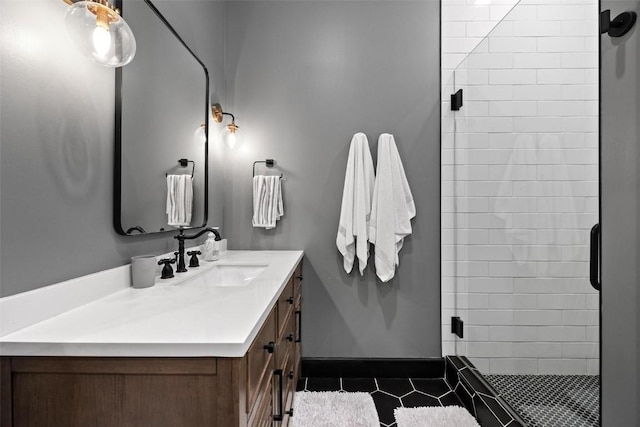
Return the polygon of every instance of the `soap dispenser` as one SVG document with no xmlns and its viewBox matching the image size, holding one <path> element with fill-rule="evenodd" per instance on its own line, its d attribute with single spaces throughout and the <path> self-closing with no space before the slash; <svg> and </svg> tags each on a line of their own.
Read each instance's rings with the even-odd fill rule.
<svg viewBox="0 0 640 427">
<path fill-rule="evenodd" d="M 207 239 L 204 244 L 204 248 L 203 252 L 205 261 L 214 261 L 219 259 L 219 248 L 218 243 L 215 239 L 215 235 L 212 233 L 208 233 Z"/>
</svg>

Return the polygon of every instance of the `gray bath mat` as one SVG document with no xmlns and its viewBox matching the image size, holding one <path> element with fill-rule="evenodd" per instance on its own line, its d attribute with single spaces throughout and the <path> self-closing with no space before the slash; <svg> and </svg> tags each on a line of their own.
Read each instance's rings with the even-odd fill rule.
<svg viewBox="0 0 640 427">
<path fill-rule="evenodd" d="M 380 423 L 372 397 L 368 393 L 358 392 L 353 393 L 341 392 L 295 392 L 294 403 L 295 416 L 291 418 L 293 427 L 379 427 Z"/>
<path fill-rule="evenodd" d="M 445 407 L 426 407 L 406 408 L 402 407 L 394 409 L 394 414 L 398 427 L 480 427 L 475 419 L 466 409 L 459 406 L 447 406 Z"/>
</svg>

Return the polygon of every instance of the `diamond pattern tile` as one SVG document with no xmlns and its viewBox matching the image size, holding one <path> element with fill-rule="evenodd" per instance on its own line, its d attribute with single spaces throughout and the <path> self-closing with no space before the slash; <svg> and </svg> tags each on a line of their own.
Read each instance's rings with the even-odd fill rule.
<svg viewBox="0 0 640 427">
<path fill-rule="evenodd" d="M 485 377 L 505 400 L 520 414 L 529 427 L 596 427 L 600 425 L 599 408 L 599 393 L 600 381 L 599 376 L 573 375 L 486 375 Z"/>
<path fill-rule="evenodd" d="M 297 391 L 326 391 L 367 392 L 372 395 L 381 423 L 381 427 L 397 427 L 393 413 L 394 409 L 401 406 L 408 407 L 462 405 L 444 379 L 377 378 L 301 378 L 297 385 Z"/>
</svg>

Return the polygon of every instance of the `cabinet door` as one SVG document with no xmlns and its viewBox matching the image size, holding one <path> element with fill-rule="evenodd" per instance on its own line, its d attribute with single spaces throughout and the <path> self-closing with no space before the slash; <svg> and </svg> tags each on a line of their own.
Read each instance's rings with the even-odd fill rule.
<svg viewBox="0 0 640 427">
<path fill-rule="evenodd" d="M 294 298 L 295 302 L 294 309 L 294 337 L 295 335 L 293 353 L 293 367 L 296 384 L 301 374 L 301 355 L 302 333 L 302 285 L 303 277 L 302 266 L 303 262 L 301 260 L 296 269 L 294 275 Z"/>
<path fill-rule="evenodd" d="M 273 357 L 275 352 L 276 344 L 275 328 L 276 322 L 275 317 L 275 309 L 270 314 L 246 355 L 247 361 L 247 398 L 246 411 L 250 413 L 258 397 L 261 383 L 263 383 L 264 378 L 272 372 L 273 366 Z"/>
<path fill-rule="evenodd" d="M 249 419 L 249 427 L 273 427 L 273 385 L 272 376 L 270 375 L 265 378 L 265 381 L 261 388 L 260 396 L 254 410 Z"/>
<path fill-rule="evenodd" d="M 281 369 L 275 370 L 274 399 L 275 426 L 280 427 L 287 426 L 293 414 L 293 397 L 295 390 L 296 378 L 293 369 L 293 358 L 291 353 L 290 353 Z"/>
</svg>

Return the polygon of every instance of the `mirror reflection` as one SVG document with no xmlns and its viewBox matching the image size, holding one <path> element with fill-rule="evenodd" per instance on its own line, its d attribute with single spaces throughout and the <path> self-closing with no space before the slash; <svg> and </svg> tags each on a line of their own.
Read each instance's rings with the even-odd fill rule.
<svg viewBox="0 0 640 427">
<path fill-rule="evenodd" d="M 134 235 L 205 226 L 207 218 L 207 160 L 208 98 L 209 82 L 206 68 L 151 2 L 129 1 L 122 5 L 123 15 L 136 34 L 137 50 L 135 59 L 125 67 L 116 70 L 116 137 L 114 225 L 119 234 Z"/>
</svg>

